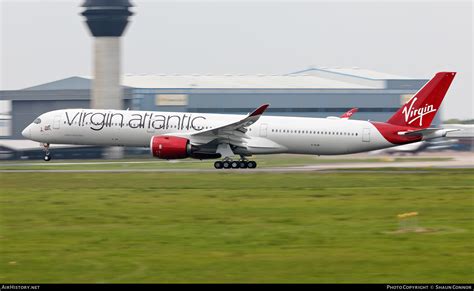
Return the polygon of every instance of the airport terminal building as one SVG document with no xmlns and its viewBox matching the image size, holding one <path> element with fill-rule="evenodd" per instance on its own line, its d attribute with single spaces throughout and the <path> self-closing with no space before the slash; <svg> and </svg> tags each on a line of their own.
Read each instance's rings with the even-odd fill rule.
<svg viewBox="0 0 474 291">
<path fill-rule="evenodd" d="M 427 82 L 427 80 L 405 77 L 356 68 L 311 68 L 305 70 L 283 75 L 126 75 L 121 79 L 124 90 L 124 107 L 132 110 L 197 112 L 247 114 L 263 103 L 269 103 L 270 107 L 264 114 L 273 115 L 302 116 L 317 117 L 338 116 L 355 106 L 360 110 L 351 118 L 364 120 L 385 121 L 409 98 Z M 23 139 L 21 132 L 34 118 L 45 112 L 57 109 L 72 108 L 90 108 L 92 79 L 84 77 L 70 77 L 63 79 L 19 90 L 0 91 L 0 100 L 11 101 L 11 114 L 9 122 L 9 130 L 5 130 L 2 139 Z M 433 123 L 440 124 L 439 113 Z"/>
</svg>

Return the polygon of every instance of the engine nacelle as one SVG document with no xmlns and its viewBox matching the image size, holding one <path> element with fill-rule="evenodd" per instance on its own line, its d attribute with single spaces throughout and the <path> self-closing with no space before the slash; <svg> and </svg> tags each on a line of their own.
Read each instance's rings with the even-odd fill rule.
<svg viewBox="0 0 474 291">
<path fill-rule="evenodd" d="M 188 139 L 180 137 L 170 136 L 152 136 L 150 143 L 150 148 L 151 154 L 155 157 L 162 159 L 181 159 L 189 157 L 191 153 L 191 146 Z"/>
</svg>

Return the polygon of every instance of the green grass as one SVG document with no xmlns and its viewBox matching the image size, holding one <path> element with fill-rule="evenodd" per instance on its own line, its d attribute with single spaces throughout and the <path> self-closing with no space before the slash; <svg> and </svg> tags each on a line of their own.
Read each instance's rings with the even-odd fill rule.
<svg viewBox="0 0 474 291">
<path fill-rule="evenodd" d="M 318 173 L 278 174 L 260 173 L 237 175 L 230 172 L 197 174 L 167 173 L 106 173 L 96 174 L 72 173 L 0 173 L 0 281 L 6 283 L 53 282 L 338 282 L 472 282 L 474 278 L 474 194 L 474 169 L 436 170 L 417 174 L 369 173 Z M 419 212 L 415 226 L 432 231 L 424 233 L 396 233 L 400 226 L 397 214 L 412 211 Z"/>
</svg>

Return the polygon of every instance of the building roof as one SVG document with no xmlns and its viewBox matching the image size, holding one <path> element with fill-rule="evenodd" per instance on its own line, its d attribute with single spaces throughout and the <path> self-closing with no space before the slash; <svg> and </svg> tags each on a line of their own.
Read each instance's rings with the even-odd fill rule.
<svg viewBox="0 0 474 291">
<path fill-rule="evenodd" d="M 418 79 L 420 78 L 415 78 L 386 73 L 376 71 L 372 70 L 355 67 L 351 68 L 335 68 L 317 67 L 313 67 L 304 70 L 291 73 L 290 75 L 313 74 L 313 73 L 322 72 L 327 73 L 344 76 L 347 76 L 355 78 L 359 78 L 373 80 L 409 80 Z"/>
<path fill-rule="evenodd" d="M 323 78 L 315 76 L 287 75 L 125 75 L 122 80 L 124 86 L 135 88 L 181 88 L 186 89 L 199 88 L 222 89 L 228 88 L 235 89 L 331 89 L 372 89 L 378 87 L 363 85 L 342 81 Z"/>
<path fill-rule="evenodd" d="M 387 80 L 393 80 L 408 82 L 407 83 L 422 79 L 417 79 L 385 73 L 377 72 L 372 70 L 356 68 L 320 68 L 312 68 L 284 75 L 239 75 L 235 74 L 217 75 L 201 75 L 195 74 L 191 75 L 165 74 L 127 74 L 122 77 L 122 86 L 130 88 L 159 89 L 281 89 L 383 89 L 387 87 Z M 23 89 L 20 91 L 73 90 L 89 90 L 92 85 L 91 76 L 75 76 Z"/>
<path fill-rule="evenodd" d="M 78 90 L 89 89 L 91 86 L 91 80 L 88 78 L 74 76 L 71 77 L 54 81 L 22 89 L 25 90 Z"/>
<path fill-rule="evenodd" d="M 378 86 L 366 85 L 308 75 L 201 75 L 180 75 L 176 74 L 172 75 L 158 74 L 127 74 L 122 77 L 122 86 L 132 88 L 157 89 L 193 89 L 197 88 L 214 89 L 316 89 L 370 89 L 381 88 Z M 92 84 L 90 76 L 76 76 L 22 89 L 26 91 L 41 90 L 68 90 L 79 89 L 86 90 L 90 89 Z"/>
</svg>

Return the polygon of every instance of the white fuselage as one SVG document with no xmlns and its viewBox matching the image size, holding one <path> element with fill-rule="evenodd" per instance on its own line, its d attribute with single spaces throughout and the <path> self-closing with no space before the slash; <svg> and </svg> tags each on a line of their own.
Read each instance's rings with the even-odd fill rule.
<svg viewBox="0 0 474 291">
<path fill-rule="evenodd" d="M 153 136 L 161 135 L 188 136 L 194 133 L 208 130 L 241 120 L 245 116 L 239 115 L 172 112 L 162 112 L 115 110 L 67 109 L 48 112 L 42 115 L 22 132 L 24 136 L 39 142 L 53 144 L 96 145 L 115 146 L 148 147 Z M 394 146 L 384 138 L 371 122 L 365 121 L 332 118 L 328 119 L 320 118 L 262 116 L 257 122 L 251 125 L 246 133 L 246 147 L 251 154 L 287 153 L 302 154 L 329 155 L 347 154 L 374 150 Z"/>
</svg>

